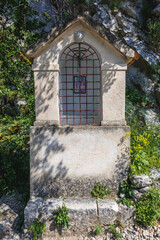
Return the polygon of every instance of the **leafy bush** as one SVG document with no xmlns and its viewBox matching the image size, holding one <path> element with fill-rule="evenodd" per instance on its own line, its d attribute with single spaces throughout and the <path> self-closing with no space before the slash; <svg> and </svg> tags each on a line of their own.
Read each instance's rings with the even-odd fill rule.
<svg viewBox="0 0 160 240">
<path fill-rule="evenodd" d="M 160 154 L 159 150 L 160 142 L 160 126 L 151 126 L 149 129 L 145 128 L 143 134 L 140 134 L 136 136 L 133 135 L 135 133 L 132 133 L 132 138 L 131 153 L 131 158 L 130 175 L 137 174 L 148 174 L 150 169 L 153 167 L 157 167 L 157 169 L 160 165 Z"/>
<path fill-rule="evenodd" d="M 95 185 L 91 193 L 93 197 L 98 198 L 104 199 L 106 195 L 110 193 L 110 190 L 107 189 L 107 185 L 102 185 L 99 184 Z"/>
<path fill-rule="evenodd" d="M 33 240 L 37 240 L 38 236 L 42 236 L 43 232 L 47 231 L 46 230 L 46 224 L 43 223 L 38 220 L 34 220 L 34 221 L 30 227 L 29 230 L 32 232 L 33 236 Z"/>
<path fill-rule="evenodd" d="M 143 94 L 142 94 L 132 87 L 127 90 L 126 99 L 126 119 L 128 124 L 131 128 L 131 162 L 130 171 L 129 175 L 131 176 L 134 174 L 148 174 L 151 167 L 159 167 L 160 163 L 160 155 L 159 151 L 160 141 L 160 126 L 156 126 L 152 125 L 150 127 L 146 126 L 145 125 L 141 119 L 141 108 L 143 107 L 148 108 L 153 107 L 154 103 L 147 95 Z"/>
<path fill-rule="evenodd" d="M 155 18 L 153 19 L 148 19 L 147 23 L 147 27 L 149 40 L 152 45 L 153 46 L 158 47 L 156 48 L 160 49 L 160 40 L 159 42 L 160 36 L 160 20 L 159 18 Z"/>
<path fill-rule="evenodd" d="M 59 205 L 59 209 L 57 214 L 53 215 L 54 220 L 55 218 L 54 222 L 56 226 L 59 226 L 68 228 L 68 226 L 70 219 L 68 216 L 68 213 L 69 209 L 67 209 L 65 205 L 61 208 Z"/>
<path fill-rule="evenodd" d="M 99 235 L 102 231 L 102 227 L 100 225 L 96 225 L 95 228 L 95 235 Z"/>
<path fill-rule="evenodd" d="M 1 27 L 0 32 L 0 120 L 0 167 L 0 196 L 6 194 L 17 191 L 23 192 L 29 197 L 29 128 L 33 123 L 35 115 L 34 110 L 34 90 L 33 75 L 31 71 L 30 61 L 23 55 L 23 51 L 31 44 L 43 34 L 42 26 L 46 23 L 46 18 L 30 7 L 30 2 L 27 0 L 11 1 L 5 0 L 0 2 L 0 23 Z M 24 100 L 27 104 L 21 107 L 17 104 L 19 100 Z"/>
<path fill-rule="evenodd" d="M 156 221 L 156 220 L 160 220 L 160 194 L 158 190 L 156 188 L 152 187 L 150 191 L 144 195 L 142 199 L 136 205 L 136 220 L 142 224 L 146 226 L 147 225 L 154 225 Z"/>
<path fill-rule="evenodd" d="M 12 118 L 3 118 L 1 122 L 0 129 L 0 156 L 1 154 L 0 163 L 1 166 L 0 171 L 0 193 L 1 195 L 13 192 L 13 191 L 17 191 L 29 194 L 29 127 L 32 122 L 29 118 L 25 118 L 17 117 L 17 120 L 13 120 Z"/>
</svg>

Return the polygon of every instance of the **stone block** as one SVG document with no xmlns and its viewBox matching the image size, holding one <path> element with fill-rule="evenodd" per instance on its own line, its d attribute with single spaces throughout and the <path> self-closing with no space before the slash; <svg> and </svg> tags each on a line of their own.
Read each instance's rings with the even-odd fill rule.
<svg viewBox="0 0 160 240">
<path fill-rule="evenodd" d="M 39 218 L 39 209 L 42 207 L 43 203 L 43 199 L 40 197 L 32 197 L 29 201 L 25 209 L 24 210 L 24 226 L 25 228 L 29 228 L 34 220 Z"/>
<path fill-rule="evenodd" d="M 76 198 L 78 199 L 65 199 L 64 202 L 65 206 L 69 209 L 69 217 L 71 221 L 70 222 L 70 226 L 75 227 L 78 229 L 82 229 L 81 230 L 83 233 L 82 228 L 83 228 L 85 232 L 87 228 L 91 225 L 91 226 L 97 223 L 98 216 L 97 213 L 97 207 L 96 200 L 94 199 L 83 199 Z"/>
<path fill-rule="evenodd" d="M 114 200 L 110 199 L 98 199 L 97 201 L 98 209 L 99 219 L 101 223 L 101 224 L 106 225 L 114 223 L 114 222 L 117 218 L 118 214 L 118 205 Z"/>
<path fill-rule="evenodd" d="M 120 220 L 122 224 L 127 225 L 134 225 L 136 217 L 136 208 L 132 206 L 128 207 L 126 205 L 120 204 L 117 206 L 119 207 L 118 220 Z"/>
<path fill-rule="evenodd" d="M 57 199 L 55 198 L 51 198 L 53 199 L 48 199 L 43 202 L 43 205 L 40 211 L 43 219 L 46 220 L 52 218 L 53 218 L 53 214 L 57 212 L 58 212 L 59 207 L 62 207 L 63 206 L 63 202 L 61 198 Z"/>
</svg>

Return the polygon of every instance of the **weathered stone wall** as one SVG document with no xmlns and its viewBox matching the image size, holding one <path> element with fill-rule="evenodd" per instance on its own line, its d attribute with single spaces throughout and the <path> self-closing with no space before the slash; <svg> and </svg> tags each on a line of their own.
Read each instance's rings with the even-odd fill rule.
<svg viewBox="0 0 160 240">
<path fill-rule="evenodd" d="M 43 126 L 36 126 L 31 127 L 30 146 L 30 186 L 31 196 L 42 196 L 57 197 L 61 196 L 72 197 L 78 197 L 90 196 L 91 191 L 96 183 L 108 184 L 108 187 L 115 193 L 118 189 L 118 184 L 125 176 L 125 171 L 129 164 L 129 156 L 130 138 L 125 133 L 130 131 L 130 127 L 103 126 L 99 127 L 95 126 L 77 126 L 71 127 Z"/>
</svg>

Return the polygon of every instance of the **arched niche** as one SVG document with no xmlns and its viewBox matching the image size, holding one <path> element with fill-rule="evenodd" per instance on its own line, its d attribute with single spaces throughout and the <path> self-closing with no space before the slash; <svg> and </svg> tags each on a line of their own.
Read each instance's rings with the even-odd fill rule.
<svg viewBox="0 0 160 240">
<path fill-rule="evenodd" d="M 101 66 L 99 57 L 97 53 L 91 46 L 84 42 L 80 43 L 74 42 L 65 48 L 62 52 L 60 56 L 59 63 L 59 106 L 60 124 L 63 125 L 100 125 L 101 119 Z"/>
</svg>

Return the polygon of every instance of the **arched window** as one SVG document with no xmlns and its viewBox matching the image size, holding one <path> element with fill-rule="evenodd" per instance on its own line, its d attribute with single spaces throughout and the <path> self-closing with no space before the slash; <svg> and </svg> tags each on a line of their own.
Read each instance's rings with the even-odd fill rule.
<svg viewBox="0 0 160 240">
<path fill-rule="evenodd" d="M 59 94 L 60 102 L 60 125 L 88 125 L 90 124 L 95 125 L 99 125 L 101 120 L 101 78 L 101 74 L 100 61 L 98 56 L 94 49 L 90 46 L 86 44 L 82 43 L 73 43 L 64 50 L 61 55 L 59 64 L 60 66 Z"/>
</svg>

